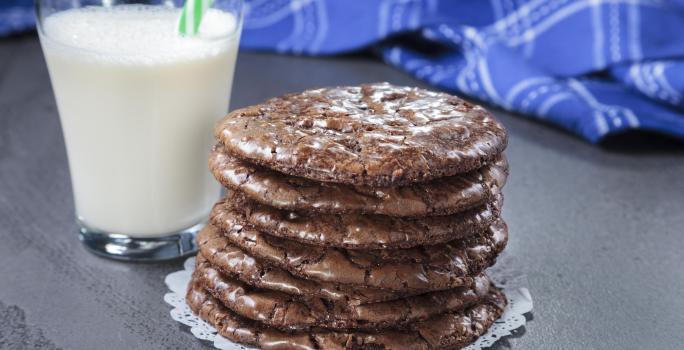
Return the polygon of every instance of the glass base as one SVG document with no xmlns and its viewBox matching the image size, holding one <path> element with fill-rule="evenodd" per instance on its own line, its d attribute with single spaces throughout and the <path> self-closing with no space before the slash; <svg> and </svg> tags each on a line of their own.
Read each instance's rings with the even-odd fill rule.
<svg viewBox="0 0 684 350">
<path fill-rule="evenodd" d="M 160 261 L 173 259 L 193 254 L 198 250 L 195 241 L 195 236 L 206 224 L 201 223 L 171 235 L 160 237 L 139 238 L 120 234 L 110 234 L 89 229 L 84 225 L 80 225 L 79 239 L 89 251 L 99 256 L 117 260 L 132 261 Z"/>
</svg>

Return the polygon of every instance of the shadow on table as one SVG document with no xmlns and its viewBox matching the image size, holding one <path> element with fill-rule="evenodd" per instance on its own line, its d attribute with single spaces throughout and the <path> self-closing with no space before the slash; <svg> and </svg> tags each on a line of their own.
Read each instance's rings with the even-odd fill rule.
<svg viewBox="0 0 684 350">
<path fill-rule="evenodd" d="M 655 153 L 661 153 L 684 154 L 684 140 L 675 138 L 670 136 L 659 133 L 647 131 L 630 131 L 616 135 L 612 135 L 603 140 L 599 145 L 609 151 L 619 153 L 644 154 Z"/>
<path fill-rule="evenodd" d="M 634 130 L 608 136 L 597 145 L 592 144 L 573 134 L 550 123 L 493 109 L 495 113 L 509 130 L 511 145 L 518 139 L 539 145 L 556 153 L 590 162 L 599 162 L 603 165 L 621 166 L 617 156 L 640 156 L 663 155 L 684 155 L 684 139 L 679 139 L 660 133 L 641 130 Z"/>
</svg>

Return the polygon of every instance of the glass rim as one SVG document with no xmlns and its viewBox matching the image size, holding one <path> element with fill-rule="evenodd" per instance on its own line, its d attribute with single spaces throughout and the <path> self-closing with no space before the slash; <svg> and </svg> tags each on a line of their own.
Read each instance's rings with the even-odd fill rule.
<svg viewBox="0 0 684 350">
<path fill-rule="evenodd" d="M 44 38 L 49 40 L 50 44 L 55 44 L 65 48 L 73 49 L 79 51 L 98 55 L 105 54 L 110 56 L 112 55 L 120 57 L 135 57 L 137 54 L 126 53 L 108 52 L 72 45 L 51 36 L 44 31 L 43 24 L 44 17 L 41 14 L 41 0 L 34 0 L 34 13 L 36 20 L 36 30 L 41 40 Z M 241 33 L 244 14 L 244 0 L 230 0 L 238 3 L 238 11 L 231 12 L 227 11 L 223 11 L 226 12 L 236 14 L 236 23 L 235 27 L 230 33 L 216 36 L 206 37 L 194 37 L 205 42 L 213 43 L 230 40 L 237 36 Z M 163 4 L 151 5 L 152 6 L 175 8 L 181 9 L 178 7 L 169 7 Z M 93 7 L 105 7 L 100 5 L 96 5 Z M 75 7 L 73 8 L 83 8 L 87 6 Z M 113 5 L 117 7 L 122 5 Z"/>
</svg>

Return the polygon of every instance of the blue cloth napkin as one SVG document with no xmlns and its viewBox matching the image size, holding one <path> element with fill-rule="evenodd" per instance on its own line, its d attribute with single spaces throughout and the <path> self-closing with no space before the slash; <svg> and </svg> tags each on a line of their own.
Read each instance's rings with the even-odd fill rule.
<svg viewBox="0 0 684 350">
<path fill-rule="evenodd" d="M 437 87 L 557 125 L 595 143 L 610 135 L 633 129 L 649 130 L 684 138 L 684 0 L 389 0 L 248 0 L 242 42 L 242 48 L 311 55 L 328 55 L 370 48 L 385 61 Z M 33 27 L 29 0 L 4 0 L 0 5 L 0 35 Z"/>
</svg>

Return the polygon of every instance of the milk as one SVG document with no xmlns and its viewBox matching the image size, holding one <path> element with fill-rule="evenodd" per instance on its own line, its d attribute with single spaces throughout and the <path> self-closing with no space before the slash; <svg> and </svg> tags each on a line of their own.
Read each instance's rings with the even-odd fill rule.
<svg viewBox="0 0 684 350">
<path fill-rule="evenodd" d="M 90 230 L 129 235 L 135 237 L 156 237 L 170 234 L 204 221 L 221 191 L 207 169 L 207 161 L 212 142 L 213 124 L 227 112 L 239 37 L 236 20 L 232 15 L 211 9 L 204 17 L 198 38 L 181 37 L 175 33 L 180 10 L 157 6 L 123 5 L 109 8 L 93 7 L 65 11 L 48 16 L 44 22 L 41 39 L 58 107 L 68 155 L 77 214 L 80 221 Z"/>
</svg>

